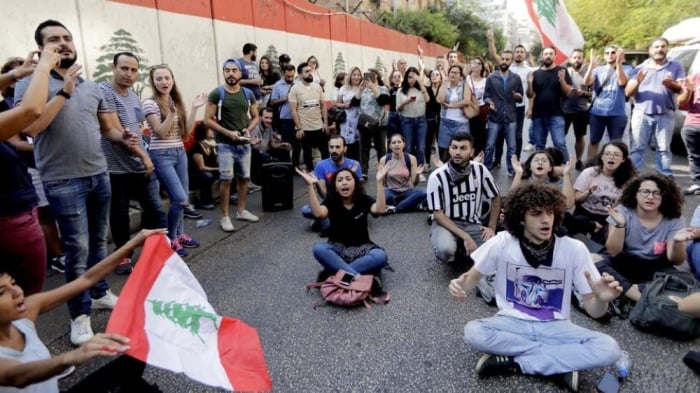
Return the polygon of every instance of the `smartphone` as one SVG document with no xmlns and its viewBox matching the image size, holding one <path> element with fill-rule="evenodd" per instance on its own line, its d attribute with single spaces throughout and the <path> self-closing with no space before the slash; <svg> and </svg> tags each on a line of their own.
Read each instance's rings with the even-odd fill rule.
<svg viewBox="0 0 700 393">
<path fill-rule="evenodd" d="M 347 273 L 346 272 L 340 281 L 340 284 L 347 286 L 349 286 L 354 278 L 354 275 Z"/>
<path fill-rule="evenodd" d="M 376 74 L 372 72 L 365 72 L 363 78 L 365 80 L 372 81 L 370 82 L 376 83 Z"/>
<path fill-rule="evenodd" d="M 620 383 L 617 376 L 614 373 L 606 372 L 596 387 L 598 392 L 603 393 L 618 393 L 620 387 Z"/>
</svg>

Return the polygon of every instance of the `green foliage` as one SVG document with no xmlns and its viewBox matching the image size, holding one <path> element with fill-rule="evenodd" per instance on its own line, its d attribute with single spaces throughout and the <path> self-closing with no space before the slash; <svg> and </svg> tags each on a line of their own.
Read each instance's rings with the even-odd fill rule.
<svg viewBox="0 0 700 393">
<path fill-rule="evenodd" d="M 603 3 L 599 0 L 567 0 L 566 4 L 568 10 L 580 28 L 586 41 L 586 47 L 601 50 L 606 44 L 617 43 L 628 49 L 645 49 L 655 37 L 661 36 L 665 30 L 687 18 L 692 17 L 697 9 L 697 0 L 607 0 Z"/>
<path fill-rule="evenodd" d="M 144 57 L 144 51 L 138 46 L 138 42 L 133 38 L 129 32 L 123 29 L 120 29 L 114 32 L 109 43 L 100 47 L 101 56 L 96 59 L 97 65 L 92 77 L 93 81 L 97 83 L 105 81 L 110 81 L 112 77 L 112 70 L 113 58 L 116 53 L 123 52 L 130 52 L 136 55 L 139 59 L 139 73 L 138 80 L 133 87 L 134 92 L 140 97 L 147 83 L 148 77 L 148 59 Z"/>
<path fill-rule="evenodd" d="M 491 27 L 484 21 L 473 14 L 463 7 L 453 5 L 447 7 L 444 11 L 449 21 L 456 27 L 459 32 L 457 42 L 459 42 L 459 51 L 470 56 L 476 56 L 487 57 L 488 51 L 486 32 Z M 496 46 L 499 50 L 505 46 L 505 41 L 500 31 L 494 31 Z"/>
<path fill-rule="evenodd" d="M 334 63 L 334 75 L 337 75 L 342 72 L 345 72 L 345 68 L 346 68 L 344 59 L 342 53 L 343 52 L 338 52 L 337 56 Z"/>
<path fill-rule="evenodd" d="M 274 71 L 276 71 L 281 73 L 279 66 L 279 57 L 278 52 L 275 46 L 273 45 L 269 45 L 265 54 L 270 60 L 273 72 Z"/>
</svg>

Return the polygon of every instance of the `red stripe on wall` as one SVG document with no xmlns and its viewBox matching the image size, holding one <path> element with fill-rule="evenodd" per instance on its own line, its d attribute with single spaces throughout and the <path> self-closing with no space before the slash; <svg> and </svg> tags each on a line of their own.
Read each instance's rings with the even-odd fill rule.
<svg viewBox="0 0 700 393">
<path fill-rule="evenodd" d="M 422 43 L 425 56 L 435 56 L 442 55 L 450 49 L 433 43 L 428 44 L 425 40 L 419 37 L 403 34 L 345 14 L 337 13 L 331 10 L 312 4 L 305 0 L 179 0 L 107 0 L 114 2 L 145 7 L 176 13 L 207 18 L 268 29 L 309 36 L 313 38 L 328 39 L 387 50 L 408 53 L 416 53 L 418 42 Z"/>
</svg>

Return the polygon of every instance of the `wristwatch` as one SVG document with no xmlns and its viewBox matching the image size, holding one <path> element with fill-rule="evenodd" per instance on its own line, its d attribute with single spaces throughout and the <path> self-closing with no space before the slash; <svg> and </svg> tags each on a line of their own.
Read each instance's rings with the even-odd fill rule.
<svg viewBox="0 0 700 393">
<path fill-rule="evenodd" d="M 56 96 L 61 96 L 68 100 L 69 99 L 71 98 L 71 94 L 70 94 L 67 92 L 62 88 L 56 93 Z"/>
</svg>

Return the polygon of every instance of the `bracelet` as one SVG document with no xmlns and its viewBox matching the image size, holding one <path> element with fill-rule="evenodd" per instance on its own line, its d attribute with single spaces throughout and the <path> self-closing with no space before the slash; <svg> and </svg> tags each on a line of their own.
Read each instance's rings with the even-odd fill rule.
<svg viewBox="0 0 700 393">
<path fill-rule="evenodd" d="M 624 224 L 620 225 L 616 223 L 615 226 L 615 228 L 617 228 L 621 229 L 626 227 L 626 225 Z"/>
<path fill-rule="evenodd" d="M 56 93 L 56 96 L 61 96 L 68 100 L 71 98 L 71 94 L 67 92 L 62 88 Z"/>
</svg>

